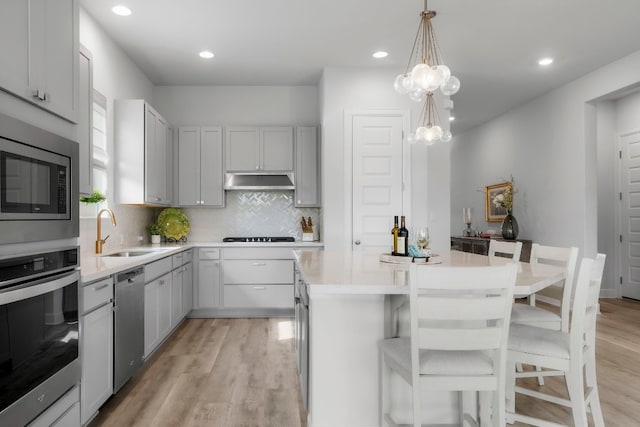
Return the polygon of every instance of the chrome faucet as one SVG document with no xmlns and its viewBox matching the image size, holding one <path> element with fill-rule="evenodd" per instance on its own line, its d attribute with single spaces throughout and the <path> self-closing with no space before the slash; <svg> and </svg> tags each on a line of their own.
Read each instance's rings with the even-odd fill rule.
<svg viewBox="0 0 640 427">
<path fill-rule="evenodd" d="M 97 238 L 95 246 L 96 254 L 101 254 L 103 245 L 109 237 L 108 234 L 103 240 L 101 237 L 101 217 L 104 212 L 108 213 L 111 219 L 112 225 L 116 227 L 116 219 L 114 213 L 109 208 L 104 208 L 98 212 L 97 217 Z"/>
</svg>

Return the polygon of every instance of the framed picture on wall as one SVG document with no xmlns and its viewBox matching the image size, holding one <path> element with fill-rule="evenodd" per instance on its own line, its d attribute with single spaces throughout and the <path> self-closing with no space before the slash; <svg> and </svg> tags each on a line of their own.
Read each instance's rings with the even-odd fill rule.
<svg viewBox="0 0 640 427">
<path fill-rule="evenodd" d="M 507 214 L 507 209 L 499 204 L 499 200 L 505 196 L 504 195 L 507 189 L 511 186 L 510 181 L 498 184 L 490 185 L 485 187 L 485 197 L 486 219 L 487 222 L 501 222 Z"/>
</svg>

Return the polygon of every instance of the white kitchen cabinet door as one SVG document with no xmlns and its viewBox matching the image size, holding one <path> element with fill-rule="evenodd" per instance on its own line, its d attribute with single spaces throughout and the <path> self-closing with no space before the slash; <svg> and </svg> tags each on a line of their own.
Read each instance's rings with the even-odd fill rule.
<svg viewBox="0 0 640 427">
<path fill-rule="evenodd" d="M 178 172 L 179 206 L 197 206 L 224 207 L 224 195 L 222 161 L 222 153 L 223 149 L 222 140 L 222 127 L 180 127 L 178 143 Z"/>
<path fill-rule="evenodd" d="M 227 171 L 244 172 L 293 172 L 293 131 L 291 127 L 231 127 L 226 129 L 225 152 L 225 166 Z"/>
<path fill-rule="evenodd" d="M 184 271 L 182 267 L 180 267 L 172 271 L 171 292 L 171 330 L 183 319 L 183 279 Z"/>
<path fill-rule="evenodd" d="M 171 300 L 172 294 L 171 290 L 172 274 L 168 273 L 145 285 L 145 324 L 144 326 L 145 334 L 144 352 L 146 357 L 151 354 L 154 350 L 167 335 L 171 329 Z"/>
<path fill-rule="evenodd" d="M 116 153 L 115 170 L 116 198 L 118 203 L 139 205 L 143 204 L 164 206 L 169 204 L 167 187 L 168 183 L 167 174 L 167 121 L 142 99 L 136 100 L 116 100 L 114 120 Z"/>
<path fill-rule="evenodd" d="M 0 87 L 36 105 L 72 122 L 77 122 L 78 100 L 77 85 L 79 67 L 77 53 L 79 49 L 79 0 L 3 0 L 0 20 Z"/>
<path fill-rule="evenodd" d="M 111 302 L 82 317 L 82 364 L 81 411 L 81 421 L 82 425 L 86 424 L 102 405 L 113 394 L 113 306 Z"/>
<path fill-rule="evenodd" d="M 190 262 L 183 266 L 184 270 L 182 277 L 182 316 L 185 317 L 190 313 L 193 307 L 193 264 Z"/>
<path fill-rule="evenodd" d="M 319 171 L 321 170 L 319 164 L 320 154 L 317 130 L 316 126 L 309 126 L 305 127 L 296 127 L 295 155 L 295 207 L 317 207 L 321 205 L 320 196 L 320 180 Z"/>
<path fill-rule="evenodd" d="M 294 167 L 294 160 L 293 129 L 290 127 L 265 127 L 260 129 L 261 155 L 261 170 L 266 172 L 293 171 Z"/>
<path fill-rule="evenodd" d="M 225 150 L 225 155 L 226 159 L 225 164 L 226 171 L 258 171 L 260 168 L 260 132 L 258 127 L 229 127 L 226 129 Z"/>
<path fill-rule="evenodd" d="M 217 308 L 220 304 L 220 260 L 200 259 L 198 265 L 198 275 L 197 279 L 198 293 L 198 299 L 197 308 Z"/>
<path fill-rule="evenodd" d="M 201 129 L 200 150 L 200 170 L 201 206 L 218 207 L 224 207 L 224 190 L 223 157 L 222 128 L 218 127 L 204 127 Z"/>
<path fill-rule="evenodd" d="M 92 54 L 82 45 L 79 54 L 79 91 L 78 104 L 79 164 L 79 193 L 85 195 L 90 195 L 93 190 L 93 127 L 92 123 L 93 109 L 93 89 Z"/>
<path fill-rule="evenodd" d="M 166 121 L 166 128 L 165 151 L 164 149 L 165 157 L 165 167 L 164 171 L 165 181 L 165 197 L 167 205 L 171 205 L 176 202 L 173 189 L 174 183 L 174 163 L 173 159 L 174 147 L 174 128 Z"/>
</svg>

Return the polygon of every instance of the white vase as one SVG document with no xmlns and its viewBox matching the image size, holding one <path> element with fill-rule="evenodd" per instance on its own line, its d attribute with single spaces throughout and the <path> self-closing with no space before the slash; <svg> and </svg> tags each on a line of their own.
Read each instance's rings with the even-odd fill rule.
<svg viewBox="0 0 640 427">
<path fill-rule="evenodd" d="M 151 243 L 154 244 L 159 244 L 161 241 L 161 236 L 159 235 L 151 235 Z"/>
</svg>

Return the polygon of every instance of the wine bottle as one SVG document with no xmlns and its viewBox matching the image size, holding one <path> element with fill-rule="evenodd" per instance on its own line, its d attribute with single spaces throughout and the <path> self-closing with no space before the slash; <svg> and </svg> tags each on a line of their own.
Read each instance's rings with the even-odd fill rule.
<svg viewBox="0 0 640 427">
<path fill-rule="evenodd" d="M 397 255 L 408 256 L 409 232 L 405 225 L 405 216 L 401 216 L 401 224 L 400 228 L 398 232 L 398 250 Z"/>
<path fill-rule="evenodd" d="M 397 255 L 398 249 L 398 234 L 399 230 L 398 223 L 398 216 L 394 216 L 394 226 L 391 231 L 393 242 L 392 251 L 392 255 Z"/>
</svg>

